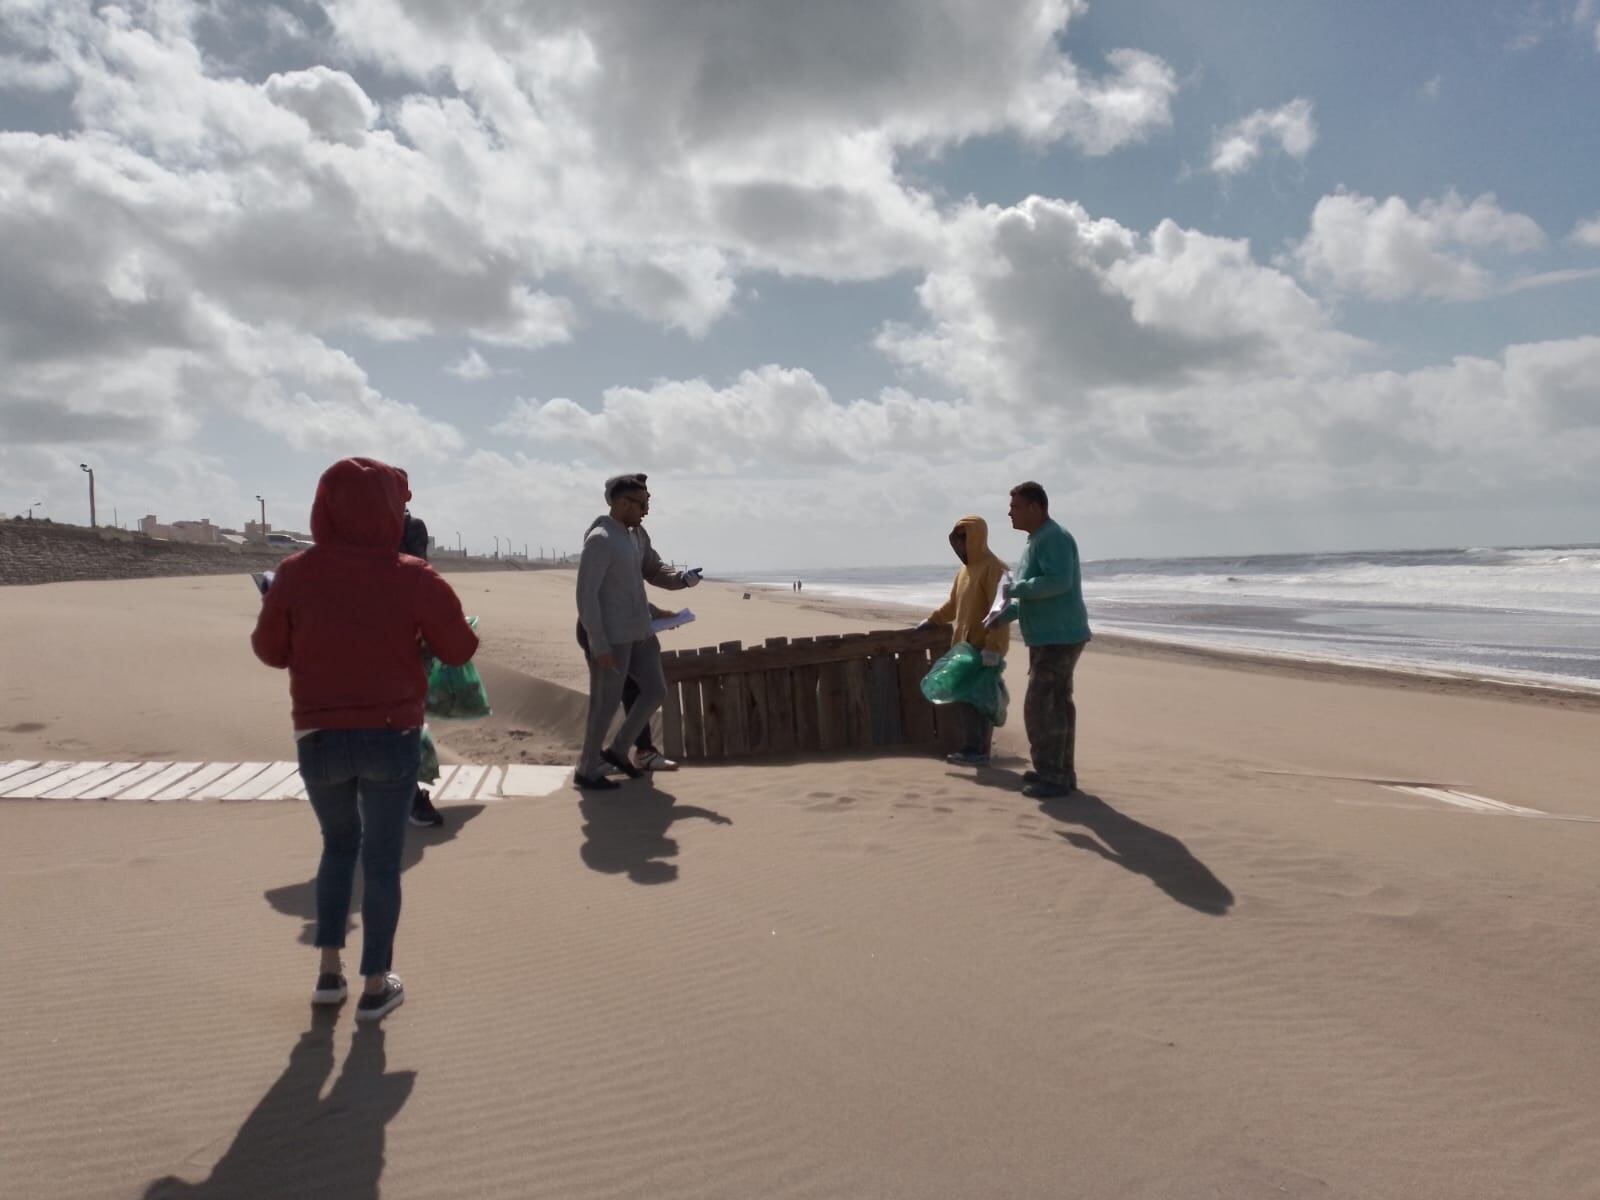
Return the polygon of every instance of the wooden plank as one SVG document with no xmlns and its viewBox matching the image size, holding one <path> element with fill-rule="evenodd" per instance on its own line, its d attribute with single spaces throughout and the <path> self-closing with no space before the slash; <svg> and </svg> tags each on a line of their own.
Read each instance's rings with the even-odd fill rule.
<svg viewBox="0 0 1600 1200">
<path fill-rule="evenodd" d="M 725 756 L 724 725 L 724 711 L 725 703 L 724 692 L 725 678 L 719 677 L 706 677 L 700 681 L 703 713 L 704 760 L 709 761 L 719 761 Z"/>
<path fill-rule="evenodd" d="M 749 690 L 746 676 L 741 674 L 727 675 L 722 679 L 722 700 L 724 757 L 743 757 L 750 753 L 749 731 L 748 726 Z"/>
<path fill-rule="evenodd" d="M 78 798 L 100 800 L 116 798 L 124 791 L 164 769 L 166 764 L 162 762 L 136 764 L 133 769 L 101 784 L 93 786 L 81 792 Z"/>
<path fill-rule="evenodd" d="M 764 673 L 768 708 L 767 715 L 767 729 L 770 752 L 774 754 L 791 754 L 795 750 L 796 742 L 792 670 L 776 669 Z"/>
<path fill-rule="evenodd" d="M 872 727 L 872 745 L 884 747 L 900 745 L 905 741 L 904 730 L 901 722 L 899 684 L 895 657 L 891 655 L 875 655 L 869 662 L 869 692 Z"/>
<path fill-rule="evenodd" d="M 191 798 L 206 800 L 220 800 L 238 787 L 245 785 L 273 765 L 266 762 L 246 762 L 233 765 L 233 769 L 205 785 Z"/>
<path fill-rule="evenodd" d="M 872 743 L 868 666 L 869 660 L 865 658 L 857 658 L 845 663 L 846 703 L 846 724 L 848 743 L 852 748 L 862 749 L 870 747 Z"/>
<path fill-rule="evenodd" d="M 513 764 L 506 767 L 504 780 L 499 787 L 502 797 L 536 797 L 548 795 L 565 786 L 573 768 L 566 766 L 523 764 Z"/>
<path fill-rule="evenodd" d="M 748 753 L 752 755 L 768 755 L 772 753 L 770 722 L 770 699 L 767 691 L 766 672 L 751 672 L 742 676 L 746 693 L 745 706 Z"/>
<path fill-rule="evenodd" d="M 948 646 L 949 633 L 946 629 L 886 631 L 811 639 L 795 639 L 785 646 L 761 646 L 735 651 L 722 647 L 703 649 L 691 657 L 681 656 L 672 662 L 667 678 L 679 680 L 838 661 L 877 654 L 938 647 L 941 654 Z"/>
<path fill-rule="evenodd" d="M 680 693 L 681 684 L 668 681 L 665 698 L 661 712 L 663 748 L 668 759 L 679 760 L 684 759 L 684 742 L 682 708 Z"/>
<path fill-rule="evenodd" d="M 197 762 L 178 762 L 167 764 L 164 769 L 135 785 L 118 793 L 117 798 L 123 800 L 148 800 L 164 790 L 178 783 L 201 768 L 204 764 Z"/>
<path fill-rule="evenodd" d="M 899 686 L 901 720 L 905 743 L 916 745 L 932 744 L 936 738 L 933 707 L 922 694 L 920 685 L 927 668 L 925 652 L 905 651 L 896 655 L 896 669 Z"/>
<path fill-rule="evenodd" d="M 287 779 L 298 774 L 298 762 L 279 762 L 270 765 L 270 768 L 222 797 L 224 801 L 249 800 L 259 799 L 279 790 Z"/>
<path fill-rule="evenodd" d="M 841 662 L 823 663 L 818 669 L 818 713 L 819 749 L 827 754 L 848 748 L 849 743 L 849 729 L 847 707 L 847 688 L 845 664 Z"/>
<path fill-rule="evenodd" d="M 789 668 L 795 728 L 795 749 L 800 752 L 817 752 L 820 748 L 819 701 L 819 667 L 812 665 L 804 664 Z M 814 639 L 808 637 L 792 639 L 791 646 L 805 648 L 813 645 Z"/>
<path fill-rule="evenodd" d="M 181 780 L 175 782 L 151 797 L 153 802 L 170 802 L 190 799 L 206 784 L 212 782 L 233 769 L 237 764 L 229 762 L 205 764 L 198 770 Z"/>
<path fill-rule="evenodd" d="M 8 778 L 35 768 L 41 764 L 36 760 L 16 760 L 0 763 L 0 784 Z"/>
<path fill-rule="evenodd" d="M 104 760 L 73 763 L 62 769 L 22 785 L 9 786 L 6 790 L 8 795 L 14 798 L 37 798 L 104 768 L 108 765 Z"/>
<path fill-rule="evenodd" d="M 932 705 L 935 721 L 936 735 L 935 744 L 941 753 L 949 754 L 963 749 L 964 733 L 964 722 L 950 704 Z M 929 669 L 946 653 L 947 649 L 929 651 Z"/>
<path fill-rule="evenodd" d="M 680 692 L 683 721 L 683 758 L 688 761 L 698 761 L 705 759 L 705 747 L 702 696 L 703 681 L 696 679 L 688 679 L 677 685 Z"/>
<path fill-rule="evenodd" d="M 448 784 L 435 790 L 433 796 L 435 802 L 458 802 L 472 799 L 477 789 L 487 773 L 488 767 L 481 765 L 461 765 L 454 774 Z"/>
<path fill-rule="evenodd" d="M 109 763 L 99 769 L 82 776 L 71 782 L 51 789 L 44 794 L 43 799 L 74 799 L 83 798 L 85 794 L 103 788 L 112 781 L 125 776 L 140 764 L 132 762 Z"/>
<path fill-rule="evenodd" d="M 26 786 L 37 780 L 47 778 L 68 769 L 75 764 L 65 760 L 50 760 L 40 763 L 9 779 L 0 789 L 0 794 L 13 795 L 12 787 Z"/>
<path fill-rule="evenodd" d="M 499 765 L 490 765 L 476 794 L 476 799 L 485 801 L 499 799 L 504 795 L 502 789 L 507 768 Z"/>
</svg>

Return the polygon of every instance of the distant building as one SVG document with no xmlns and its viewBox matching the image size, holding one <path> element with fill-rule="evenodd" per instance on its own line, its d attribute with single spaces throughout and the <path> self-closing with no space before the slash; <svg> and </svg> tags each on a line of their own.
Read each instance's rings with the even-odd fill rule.
<svg viewBox="0 0 1600 1200">
<path fill-rule="evenodd" d="M 204 518 L 200 520 L 180 520 L 167 525 L 161 524 L 153 513 L 141 518 L 138 524 L 140 533 L 155 539 L 200 544 L 219 544 L 223 541 L 220 528 Z"/>
</svg>

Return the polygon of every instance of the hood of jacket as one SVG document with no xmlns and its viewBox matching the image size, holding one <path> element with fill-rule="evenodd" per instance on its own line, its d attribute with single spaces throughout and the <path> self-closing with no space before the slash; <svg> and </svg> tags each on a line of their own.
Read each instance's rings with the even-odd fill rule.
<svg viewBox="0 0 1600 1200">
<path fill-rule="evenodd" d="M 320 477 L 312 509 L 311 526 L 316 545 L 395 551 L 400 542 L 404 526 L 405 504 L 410 492 L 404 471 L 370 458 L 346 458 L 332 465 Z"/>
<path fill-rule="evenodd" d="M 966 537 L 967 556 L 965 565 L 975 568 L 991 559 L 1000 561 L 989 548 L 988 525 L 984 518 L 974 515 L 969 515 L 959 519 L 950 533 L 964 532 Z"/>
</svg>

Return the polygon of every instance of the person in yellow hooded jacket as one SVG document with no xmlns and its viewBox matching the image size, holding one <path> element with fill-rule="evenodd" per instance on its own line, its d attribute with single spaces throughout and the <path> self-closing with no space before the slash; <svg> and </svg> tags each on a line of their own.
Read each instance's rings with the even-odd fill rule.
<svg viewBox="0 0 1600 1200">
<path fill-rule="evenodd" d="M 987 521 L 977 515 L 962 516 L 948 536 L 951 545 L 962 565 L 956 573 L 948 600 L 925 619 L 918 628 L 952 625 L 952 645 L 967 642 L 980 652 L 984 667 L 999 666 L 1009 645 L 1009 629 L 1005 624 L 986 629 L 984 623 L 1008 567 L 989 549 Z M 994 725 L 972 705 L 960 703 L 951 706 L 958 711 L 964 727 L 963 749 L 946 757 L 949 761 L 958 765 L 982 766 L 988 764 Z"/>
</svg>

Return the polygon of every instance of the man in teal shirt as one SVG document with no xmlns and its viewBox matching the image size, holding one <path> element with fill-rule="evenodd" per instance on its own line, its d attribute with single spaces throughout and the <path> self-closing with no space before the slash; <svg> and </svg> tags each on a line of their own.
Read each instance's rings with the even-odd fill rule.
<svg viewBox="0 0 1600 1200">
<path fill-rule="evenodd" d="M 1034 769 L 1024 774 L 1024 795 L 1039 799 L 1066 796 L 1076 789 L 1075 748 L 1076 707 L 1073 698 L 1073 676 L 1079 657 L 1091 637 L 1082 592 L 1078 548 L 1072 535 L 1048 516 L 1048 496 L 1040 484 L 1030 481 L 1011 489 L 1009 513 L 1013 527 L 1028 534 L 1028 541 L 1007 593 L 1007 604 L 985 623 L 990 626 L 1018 620 L 1029 655 L 1029 680 L 1024 709 L 1025 725 Z"/>
</svg>

